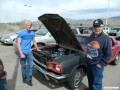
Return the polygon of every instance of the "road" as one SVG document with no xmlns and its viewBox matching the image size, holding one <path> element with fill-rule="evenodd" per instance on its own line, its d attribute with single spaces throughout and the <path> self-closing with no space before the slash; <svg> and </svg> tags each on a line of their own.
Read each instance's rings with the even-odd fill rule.
<svg viewBox="0 0 120 90">
<path fill-rule="evenodd" d="M 22 82 L 21 71 L 19 60 L 17 56 L 14 52 L 14 49 L 12 45 L 4 45 L 0 43 L 0 57 L 2 60 L 4 64 L 5 69 L 7 72 L 7 84 L 8 90 L 28 90 L 26 89 L 31 90 L 70 90 L 70 89 L 66 83 L 63 83 L 57 84 L 51 81 L 47 81 L 43 75 L 39 72 L 35 70 L 33 70 L 33 86 L 28 86 L 27 84 L 23 84 Z M 119 65 L 115 66 L 111 65 L 107 65 L 105 68 L 104 74 L 103 85 L 103 90 L 120 90 L 120 62 Z M 77 89 L 75 90 L 84 90 L 84 88 L 88 87 L 87 81 L 87 77 L 85 76 L 83 79 L 81 86 Z"/>
</svg>

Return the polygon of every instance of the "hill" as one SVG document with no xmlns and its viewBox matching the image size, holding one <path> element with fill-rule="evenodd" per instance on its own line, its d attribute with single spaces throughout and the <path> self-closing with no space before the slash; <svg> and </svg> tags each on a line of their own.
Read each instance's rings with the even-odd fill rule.
<svg viewBox="0 0 120 90">
<path fill-rule="evenodd" d="M 82 19 L 76 20 L 68 18 L 66 18 L 64 19 L 68 22 L 66 23 L 70 23 L 72 25 L 79 26 L 83 25 L 84 26 L 92 26 L 92 24 L 95 19 Z M 120 16 L 115 16 L 113 17 L 109 17 L 107 20 L 107 25 L 111 27 L 120 27 Z M 106 18 L 99 18 L 103 20 L 105 26 L 106 24 Z M 40 21 L 34 21 L 36 22 L 32 22 L 35 24 L 41 24 Z"/>
<path fill-rule="evenodd" d="M 4 23 L 0 23 L 0 32 L 7 31 L 7 32 L 10 31 L 10 32 L 17 31 L 21 29 L 24 29 L 24 23 L 25 19 L 23 22 L 23 20 L 20 22 L 14 22 Z M 82 26 L 85 27 L 89 27 L 87 26 L 91 27 L 94 20 L 95 19 L 84 19 L 76 20 L 68 18 L 66 18 L 64 19 L 68 22 L 66 23 L 69 23 L 71 27 L 78 27 Z M 120 29 L 120 16 L 113 16 L 115 17 L 111 17 L 107 19 L 108 23 L 107 25 L 112 28 L 117 27 L 119 27 Z M 33 21 L 33 28 L 35 29 L 39 29 L 41 26 L 43 24 L 39 21 Z M 104 24 L 106 23 L 106 19 L 104 18 L 100 18 L 103 20 Z"/>
</svg>

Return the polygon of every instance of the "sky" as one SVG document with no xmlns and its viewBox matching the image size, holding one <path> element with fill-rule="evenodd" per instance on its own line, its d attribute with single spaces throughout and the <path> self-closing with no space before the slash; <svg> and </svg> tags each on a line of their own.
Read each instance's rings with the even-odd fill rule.
<svg viewBox="0 0 120 90">
<path fill-rule="evenodd" d="M 116 16 L 120 16 L 120 7 L 119 0 L 0 0 L 0 22 L 5 22 L 3 23 L 10 22 L 18 22 L 24 20 L 26 20 L 37 21 L 39 16 L 46 13 L 53 13 L 58 14 L 65 18 L 75 19 L 76 20 L 85 19 L 89 19 L 106 18 Z"/>
</svg>

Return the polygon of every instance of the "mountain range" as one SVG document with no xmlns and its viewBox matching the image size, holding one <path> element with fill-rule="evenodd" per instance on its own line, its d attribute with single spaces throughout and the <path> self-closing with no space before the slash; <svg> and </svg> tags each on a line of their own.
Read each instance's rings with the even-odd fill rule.
<svg viewBox="0 0 120 90">
<path fill-rule="evenodd" d="M 68 18 L 65 18 L 66 22 L 72 24 L 79 24 L 91 26 L 92 24 L 95 19 L 82 19 L 76 20 Z M 120 27 L 120 16 L 113 16 L 115 17 L 111 17 L 107 18 L 107 26 L 114 27 Z M 106 18 L 99 18 L 103 20 L 105 26 L 106 24 Z M 41 22 L 39 21 L 36 21 L 32 23 L 37 24 Z"/>
</svg>

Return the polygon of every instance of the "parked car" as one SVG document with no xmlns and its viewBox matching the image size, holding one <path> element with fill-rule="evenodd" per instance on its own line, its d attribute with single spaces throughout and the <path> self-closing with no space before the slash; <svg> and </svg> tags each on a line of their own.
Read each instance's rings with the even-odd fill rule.
<svg viewBox="0 0 120 90">
<path fill-rule="evenodd" d="M 120 31 L 120 27 L 115 27 L 112 29 L 118 31 L 116 32 Z"/>
<path fill-rule="evenodd" d="M 93 29 L 93 27 L 78 27 L 80 34 L 91 34 Z"/>
<path fill-rule="evenodd" d="M 5 34 L 1 36 L 0 42 L 4 44 L 13 44 L 13 40 L 16 38 L 17 34 L 17 32 L 12 33 L 6 34 Z"/>
<path fill-rule="evenodd" d="M 117 36 L 115 37 L 120 37 L 120 29 L 117 33 Z"/>
<path fill-rule="evenodd" d="M 91 34 L 92 32 L 92 30 L 86 29 L 87 30 L 83 30 L 83 34 Z"/>
<path fill-rule="evenodd" d="M 111 36 L 118 36 L 116 37 L 120 36 L 120 28 L 113 28 L 113 30 L 112 28 L 108 34 Z"/>
<path fill-rule="evenodd" d="M 19 31 L 17 32 L 15 32 L 2 35 L 0 39 L 0 42 L 4 44 L 13 44 L 14 39 L 16 38 Z M 33 29 L 32 31 L 37 32 L 35 31 L 38 31 Z"/>
<path fill-rule="evenodd" d="M 108 34 L 110 36 L 117 36 L 117 32 L 118 34 L 117 30 L 110 30 Z"/>
<path fill-rule="evenodd" d="M 86 58 L 85 52 L 88 39 L 90 34 L 89 35 L 87 34 L 74 35 L 71 29 L 64 19 L 60 16 L 56 14 L 44 14 L 38 18 L 45 26 L 57 42 L 57 45 L 43 46 L 39 47 L 41 50 L 41 52 L 37 52 L 35 48 L 33 48 L 34 66 L 34 68 L 41 72 L 46 78 L 48 80 L 52 80 L 58 83 L 67 81 L 72 90 L 79 87 L 81 84 L 83 76 L 86 74 L 86 65 L 85 56 Z M 120 46 L 115 39 L 111 37 L 112 47 L 112 56 L 110 59 L 109 63 L 112 62 L 114 62 L 114 64 L 118 64 L 118 62 L 120 58 Z"/>
<path fill-rule="evenodd" d="M 45 46 L 42 48 L 41 48 L 42 50 L 40 54 L 35 50 L 33 50 L 33 54 L 35 63 L 34 67 L 45 75 L 45 77 L 50 78 L 56 81 L 57 82 L 61 82 L 65 80 L 67 80 L 72 88 L 77 88 L 80 84 L 85 71 L 86 64 L 85 59 L 84 61 L 85 55 L 82 53 L 81 52 L 83 51 L 81 47 L 74 34 L 69 26 L 64 20 L 63 18 L 55 14 L 46 14 L 38 18 L 43 22 L 43 23 L 47 29 L 48 29 L 51 34 L 55 39 L 58 45 L 55 45 Z M 58 58 L 58 53 L 59 55 L 60 58 Z M 64 54 L 63 56 L 61 55 Z"/>
<path fill-rule="evenodd" d="M 46 28 L 42 28 L 38 30 L 35 34 L 35 39 L 38 45 L 46 46 L 47 45 L 52 45 L 50 44 L 55 45 L 56 43 L 56 42 L 52 35 L 50 34 Z M 33 43 L 32 46 L 33 48 Z"/>
<path fill-rule="evenodd" d="M 110 32 L 111 28 L 109 27 L 104 27 L 104 28 L 103 32 L 107 34 Z"/>
<path fill-rule="evenodd" d="M 80 34 L 80 30 L 77 28 L 72 28 L 73 33 L 76 34 Z"/>
</svg>

